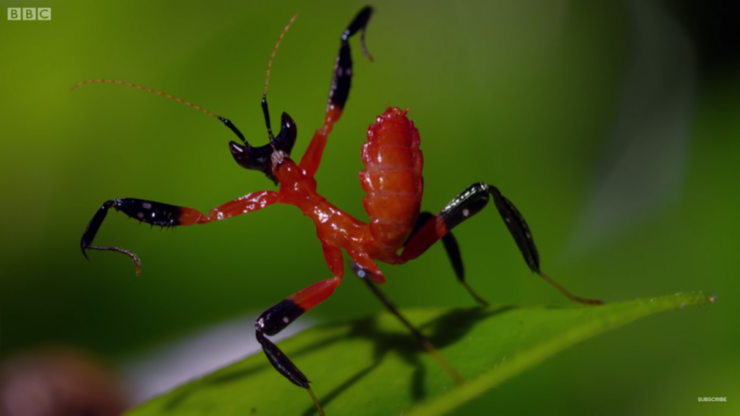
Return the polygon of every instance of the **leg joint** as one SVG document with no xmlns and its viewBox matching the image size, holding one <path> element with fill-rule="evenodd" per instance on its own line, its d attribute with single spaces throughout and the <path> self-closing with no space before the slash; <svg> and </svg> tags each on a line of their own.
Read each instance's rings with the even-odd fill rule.
<svg viewBox="0 0 740 416">
<path fill-rule="evenodd" d="M 271 307 L 259 316 L 255 324 L 256 330 L 258 334 L 258 341 L 260 332 L 271 336 L 278 333 L 303 314 L 305 310 L 299 306 L 291 299 L 286 299 Z"/>
</svg>

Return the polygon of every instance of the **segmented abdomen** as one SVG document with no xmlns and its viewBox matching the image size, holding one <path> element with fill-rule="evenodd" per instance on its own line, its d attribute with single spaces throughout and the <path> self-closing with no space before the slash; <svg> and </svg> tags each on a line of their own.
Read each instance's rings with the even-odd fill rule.
<svg viewBox="0 0 740 416">
<path fill-rule="evenodd" d="M 423 179 L 422 175 L 423 157 L 419 145 L 420 141 L 419 134 L 412 121 L 406 117 L 406 110 L 390 107 L 367 129 L 367 141 L 363 146 L 362 159 L 366 169 L 359 173 L 362 189 L 368 194 L 363 200 L 365 210 L 371 218 L 370 231 L 377 244 L 386 251 L 397 251 L 406 240 L 412 231 L 418 216 L 423 192 Z"/>
</svg>

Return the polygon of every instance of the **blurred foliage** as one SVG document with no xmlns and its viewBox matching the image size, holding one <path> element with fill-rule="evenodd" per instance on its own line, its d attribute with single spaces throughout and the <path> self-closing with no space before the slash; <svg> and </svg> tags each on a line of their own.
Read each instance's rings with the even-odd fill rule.
<svg viewBox="0 0 740 416">
<path fill-rule="evenodd" d="M 312 386 L 326 414 L 377 415 L 405 414 L 432 415 L 445 414 L 500 383 L 536 365 L 560 351 L 582 341 L 651 314 L 692 305 L 709 305 L 714 297 L 701 293 L 688 293 L 616 303 L 595 307 L 568 305 L 564 307 L 518 307 L 510 305 L 447 310 L 431 309 L 403 311 L 404 315 L 424 332 L 466 382 L 458 386 L 431 356 L 421 348 L 395 316 L 385 313 L 349 321 L 331 323 L 312 328 L 282 343 L 282 350 L 315 382 Z M 258 413 L 262 415 L 302 414 L 307 415 L 318 414 L 308 395 L 302 393 L 274 370 L 260 353 L 199 379 L 192 381 L 154 399 L 130 412 L 129 416 L 152 416 L 176 413 L 180 415 L 234 414 Z"/>
<path fill-rule="evenodd" d="M 206 210 L 247 193 L 274 187 L 264 176 L 237 167 L 226 148 L 233 135 L 214 120 L 180 104 L 122 86 L 92 84 L 70 93 L 73 84 L 91 78 L 119 79 L 165 91 L 232 119 L 254 144 L 266 139 L 259 104 L 268 57 L 282 28 L 296 11 L 300 14 L 274 61 L 269 93 L 273 118 L 285 110 L 296 120 L 300 135 L 293 154 L 300 157 L 322 118 L 340 32 L 364 3 L 350 2 L 97 2 L 52 2 L 51 22 L 0 21 L 0 129 L 1 178 L 0 325 L 3 355 L 41 344 L 60 343 L 86 348 L 110 359 L 119 359 L 226 318 L 260 311 L 313 282 L 329 276 L 313 226 L 292 207 L 280 206 L 223 222 L 171 231 L 150 230 L 113 213 L 95 241 L 128 248 L 141 255 L 143 273 L 138 277 L 124 256 L 94 252 L 86 262 L 77 246 L 85 225 L 103 201 L 117 197 L 138 197 Z M 632 48 L 629 9 L 621 2 L 560 1 L 502 2 L 374 2 L 377 12 L 368 28 L 367 43 L 376 60 L 372 64 L 361 58 L 355 41 L 355 81 L 344 116 L 331 135 L 317 178 L 321 194 L 350 213 L 365 219 L 356 173 L 362 168 L 359 154 L 366 127 L 388 105 L 410 108 L 409 115 L 420 129 L 425 160 L 425 210 L 436 211 L 471 183 L 482 180 L 497 185 L 523 212 L 536 237 L 544 270 L 575 294 L 611 301 L 698 289 L 717 294 L 720 302 L 709 310 L 655 317 L 605 335 L 489 392 L 459 411 L 470 415 L 493 404 L 506 413 L 547 410 L 552 413 L 652 414 L 737 413 L 737 404 L 696 404 L 697 396 L 729 396 L 738 389 L 740 339 L 738 270 L 736 235 L 740 234 L 737 187 L 740 125 L 740 78 L 735 71 L 701 79 L 696 93 L 684 174 L 676 199 L 647 220 L 577 256 L 565 253 L 610 134 Z M 559 293 L 530 274 L 493 209 L 456 229 L 471 284 L 491 303 L 524 305 L 566 302 Z M 387 294 L 404 307 L 459 307 L 473 304 L 455 279 L 440 246 L 406 266 L 384 267 Z M 334 296 L 310 314 L 321 319 L 357 318 L 382 308 L 351 275 Z"/>
<path fill-rule="evenodd" d="M 5 360 L 0 365 L 0 413 L 4 416 L 59 416 L 82 415 L 109 416 L 120 415 L 130 406 L 129 393 L 119 380 L 116 374 L 96 359 L 80 351 L 66 348 L 45 348 L 23 352 Z"/>
</svg>

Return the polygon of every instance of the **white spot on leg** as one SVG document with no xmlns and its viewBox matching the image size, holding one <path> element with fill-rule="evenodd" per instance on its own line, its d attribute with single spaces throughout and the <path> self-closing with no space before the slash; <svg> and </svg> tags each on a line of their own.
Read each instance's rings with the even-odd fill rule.
<svg viewBox="0 0 740 416">
<path fill-rule="evenodd" d="M 283 317 L 283 322 L 286 324 L 290 323 L 289 322 L 289 318 L 287 317 Z"/>
<path fill-rule="evenodd" d="M 279 150 L 274 150 L 271 155 L 272 171 L 275 172 L 277 168 L 278 164 L 279 166 L 287 156 L 283 151 Z"/>
<path fill-rule="evenodd" d="M 143 208 L 148 210 L 152 208 L 152 207 L 151 203 L 147 202 L 143 202 L 142 205 Z"/>
<path fill-rule="evenodd" d="M 464 217 L 468 217 L 470 213 L 468 209 L 466 208 L 464 209 L 463 209 L 462 213 Z"/>
</svg>

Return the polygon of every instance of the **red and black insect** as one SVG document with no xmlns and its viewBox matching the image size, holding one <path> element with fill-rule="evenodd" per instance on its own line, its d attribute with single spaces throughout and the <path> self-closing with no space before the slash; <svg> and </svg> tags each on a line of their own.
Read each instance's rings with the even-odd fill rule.
<svg viewBox="0 0 740 416">
<path fill-rule="evenodd" d="M 390 107 L 369 126 L 361 155 L 366 169 L 360 172 L 360 184 L 367 194 L 363 202 L 371 223 L 364 223 L 333 205 L 318 193 L 315 179 L 328 135 L 341 116 L 350 90 L 353 64 L 348 39 L 358 32 L 362 32 L 361 43 L 364 54 L 372 60 L 365 46 L 364 34 L 373 9 L 363 8 L 341 35 L 340 48 L 335 64 L 323 126 L 315 132 L 306 152 L 298 165 L 289 157 L 297 136 L 297 125 L 287 113 L 282 113 L 280 130 L 276 137 L 272 132 L 265 88 L 261 103 L 270 143 L 254 148 L 231 121 L 185 101 L 160 92 L 132 84 L 108 80 L 89 80 L 76 85 L 96 82 L 119 83 L 155 93 L 184 103 L 218 119 L 238 137 L 242 144 L 232 141 L 228 144 L 232 156 L 241 167 L 262 172 L 280 188 L 277 192 L 268 190 L 251 193 L 212 209 L 207 215 L 190 208 L 131 198 L 122 198 L 106 201 L 93 217 L 82 236 L 81 249 L 87 258 L 86 250 L 116 251 L 131 257 L 138 274 L 140 261 L 135 254 L 122 248 L 94 246 L 92 242 L 110 207 L 149 224 L 166 227 L 202 224 L 252 212 L 277 203 L 294 205 L 314 221 L 332 277 L 310 285 L 266 310 L 256 321 L 256 337 L 274 368 L 293 383 L 308 390 L 319 411 L 323 414 L 306 377 L 267 336 L 276 335 L 303 314 L 328 298 L 341 283 L 345 272 L 342 248 L 353 261 L 352 269 L 412 332 L 457 383 L 463 379 L 444 361 L 429 341 L 404 318 L 376 286 L 386 281 L 376 263 L 401 264 L 418 257 L 441 238 L 457 277 L 478 303 L 488 305 L 465 281 L 463 263 L 458 245 L 450 230 L 478 213 L 492 200 L 529 267 L 572 300 L 586 304 L 600 304 L 600 301 L 575 297 L 541 272 L 538 253 L 529 227 L 515 206 L 495 187 L 482 182 L 469 186 L 436 215 L 420 211 L 423 188 L 422 168 L 423 164 L 419 133 L 413 122 L 407 118 L 407 110 Z M 277 49 L 290 22 L 278 39 Z"/>
</svg>

